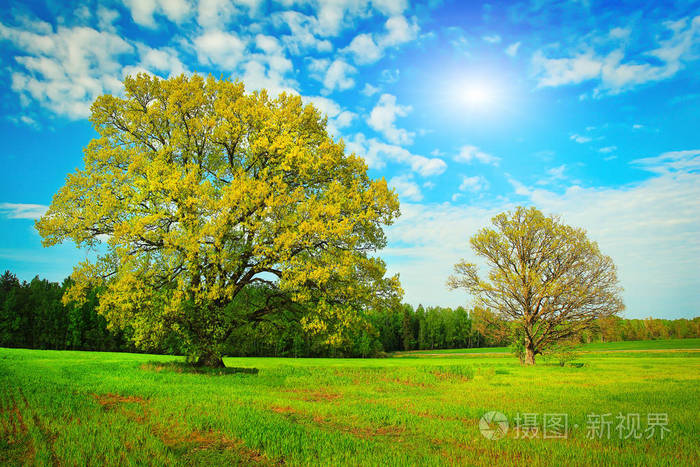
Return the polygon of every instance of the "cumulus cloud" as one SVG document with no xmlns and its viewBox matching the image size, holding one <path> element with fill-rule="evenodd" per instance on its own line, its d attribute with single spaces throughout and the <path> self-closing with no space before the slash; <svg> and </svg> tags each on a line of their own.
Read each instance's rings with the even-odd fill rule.
<svg viewBox="0 0 700 467">
<path fill-rule="evenodd" d="M 365 85 L 361 92 L 365 95 L 367 96 L 371 96 L 379 92 L 379 88 L 374 86 L 373 85 L 369 83 L 365 83 Z"/>
<path fill-rule="evenodd" d="M 223 29 L 237 16 L 245 14 L 249 17 L 253 17 L 258 14 L 261 0 L 237 0 L 235 3 L 230 0 L 198 0 L 196 10 L 198 24 L 205 29 Z"/>
<path fill-rule="evenodd" d="M 354 62 L 359 65 L 371 64 L 379 60 L 383 55 L 383 49 L 378 46 L 375 42 L 371 34 L 365 33 L 355 36 L 351 42 L 343 51 L 352 54 L 354 59 Z"/>
<path fill-rule="evenodd" d="M 488 189 L 490 185 L 486 179 L 482 176 L 471 176 L 473 177 L 462 176 L 462 180 L 459 186 L 460 191 L 478 192 Z"/>
<path fill-rule="evenodd" d="M 558 57 L 552 57 L 550 53 L 540 50 L 533 55 L 532 61 L 539 87 L 549 87 L 582 83 L 586 81 L 597 80 L 598 84 L 594 91 L 594 96 L 620 93 L 646 83 L 663 80 L 673 76 L 684 67 L 685 62 L 697 59 L 700 33 L 700 15 L 693 18 L 686 18 L 673 22 L 663 23 L 668 33 L 659 37 L 669 37 L 659 41 L 656 47 L 634 54 L 634 59 L 628 58 L 627 50 L 629 38 L 628 30 L 616 28 L 604 37 L 596 37 L 571 51 L 560 52 Z"/>
<path fill-rule="evenodd" d="M 318 37 L 318 32 L 320 28 L 317 18 L 294 11 L 284 11 L 272 14 L 272 22 L 277 27 L 285 27 L 290 30 L 290 34 L 281 36 L 282 40 L 289 51 L 295 55 L 301 55 L 308 51 L 325 52 L 330 52 L 333 48 L 332 43 L 326 39 L 322 39 Z"/>
<path fill-rule="evenodd" d="M 337 102 L 329 98 L 321 96 L 311 96 L 303 98 L 305 102 L 310 103 L 328 117 L 327 129 L 330 134 L 336 136 L 340 136 L 340 130 L 350 125 L 357 116 L 355 113 L 347 110 L 343 110 Z"/>
<path fill-rule="evenodd" d="M 501 37 L 497 34 L 491 34 L 493 35 L 488 35 L 482 36 L 482 39 L 486 42 L 493 44 L 500 43 L 501 41 Z"/>
<path fill-rule="evenodd" d="M 123 0 L 124 5 L 130 10 L 133 21 L 142 26 L 153 28 L 157 27 L 157 23 L 154 19 L 154 15 L 157 14 L 164 16 L 169 20 L 176 23 L 181 23 L 188 17 L 191 12 L 191 8 L 190 3 L 185 0 Z"/>
<path fill-rule="evenodd" d="M 392 47 L 397 47 L 401 45 L 415 40 L 418 36 L 420 29 L 414 18 L 411 23 L 403 16 L 393 16 L 388 19 L 385 24 L 385 32 L 381 34 L 362 33 L 354 37 L 350 44 L 341 51 L 351 55 L 356 64 L 361 65 L 374 63 L 383 57 L 386 49 Z"/>
<path fill-rule="evenodd" d="M 480 150 L 478 147 L 471 145 L 465 145 L 460 148 L 460 152 L 453 157 L 456 162 L 470 163 L 475 160 L 485 164 L 497 166 L 500 159 L 497 157 Z"/>
<path fill-rule="evenodd" d="M 413 174 L 407 174 L 393 177 L 389 181 L 389 186 L 394 189 L 395 189 L 401 199 L 412 201 L 421 201 L 423 198 L 420 187 L 413 179 Z"/>
<path fill-rule="evenodd" d="M 123 67 L 122 76 L 130 75 L 134 75 L 141 72 L 165 76 L 165 77 L 179 75 L 188 71 L 180 59 L 179 54 L 175 49 L 168 47 L 160 49 L 155 49 L 143 44 L 137 44 L 136 47 L 139 58 L 137 65 Z"/>
<path fill-rule="evenodd" d="M 328 59 L 309 59 L 309 69 L 312 73 L 312 77 L 322 82 L 324 87 L 322 92 L 327 94 L 337 90 L 341 91 L 349 89 L 355 86 L 355 81 L 350 75 L 357 74 L 357 69 L 343 60 L 339 58 L 332 61 Z"/>
<path fill-rule="evenodd" d="M 411 106 L 401 106 L 396 103 L 396 96 L 389 94 L 382 94 L 379 100 L 370 113 L 368 121 L 369 126 L 383 135 L 391 142 L 397 144 L 412 144 L 413 138 L 415 134 L 404 129 L 397 128 L 395 124 L 396 117 L 405 117 L 411 110 Z"/>
<path fill-rule="evenodd" d="M 397 46 L 411 41 L 416 39 L 420 29 L 414 18 L 410 23 L 404 16 L 393 16 L 387 20 L 385 24 L 386 34 L 380 37 L 378 41 L 381 47 Z"/>
<path fill-rule="evenodd" d="M 363 134 L 358 133 L 346 143 L 347 148 L 351 151 L 365 159 L 369 167 L 377 169 L 385 166 L 387 161 L 395 162 L 410 167 L 413 172 L 425 177 L 438 175 L 444 172 L 448 166 L 441 158 L 430 158 L 414 154 L 402 147 L 381 142 L 374 138 L 367 140 Z"/>
<path fill-rule="evenodd" d="M 89 107 L 96 97 L 105 93 L 118 94 L 123 87 L 119 78 L 121 74 L 120 56 L 135 54 L 135 48 L 119 36 L 110 32 L 100 31 L 87 27 L 68 27 L 58 26 L 56 30 L 46 23 L 27 20 L 24 28 L 8 27 L 0 22 L 0 40 L 9 41 L 18 51 L 14 61 L 19 65 L 10 72 L 10 88 L 20 96 L 20 102 L 25 106 L 33 101 L 57 114 L 73 119 L 83 118 L 89 115 Z M 34 26 L 26 27 L 27 22 Z"/>
<path fill-rule="evenodd" d="M 194 38 L 193 43 L 199 62 L 206 65 L 210 65 L 228 71 L 234 70 L 241 62 L 244 58 L 244 53 L 246 49 L 246 43 L 234 33 L 215 30 L 206 31 Z"/>
</svg>

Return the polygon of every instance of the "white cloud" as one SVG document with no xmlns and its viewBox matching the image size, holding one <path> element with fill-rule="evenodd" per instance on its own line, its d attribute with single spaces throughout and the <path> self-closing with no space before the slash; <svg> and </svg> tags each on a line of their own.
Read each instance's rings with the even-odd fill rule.
<svg viewBox="0 0 700 467">
<path fill-rule="evenodd" d="M 132 18 L 139 25 L 151 28 L 158 27 L 154 19 L 154 14 L 158 14 L 164 16 L 171 21 L 177 23 L 183 22 L 191 12 L 190 4 L 185 0 L 123 0 L 125 6 L 130 10 Z"/>
<path fill-rule="evenodd" d="M 471 176 L 473 177 L 462 176 L 462 181 L 459 187 L 459 191 L 467 191 L 476 192 L 483 191 L 488 189 L 490 185 L 486 179 L 482 176 Z"/>
<path fill-rule="evenodd" d="M 406 116 L 411 110 L 411 106 L 401 106 L 396 103 L 396 96 L 389 94 L 382 94 L 378 102 L 370 113 L 368 121 L 369 126 L 382 134 L 391 142 L 397 144 L 412 144 L 413 138 L 415 134 L 404 129 L 397 128 L 395 124 L 396 118 Z"/>
<path fill-rule="evenodd" d="M 193 43 L 195 49 L 200 63 L 220 68 L 221 70 L 232 71 L 243 61 L 246 48 L 246 43 L 234 33 L 226 32 L 216 30 L 204 31 L 201 35 L 194 38 Z"/>
<path fill-rule="evenodd" d="M 259 33 L 253 37 L 242 37 L 232 32 L 226 32 L 212 29 L 205 31 L 194 39 L 193 45 L 200 63 L 210 66 L 221 71 L 234 72 L 245 84 L 247 89 L 267 89 L 273 96 L 282 92 L 296 94 L 297 83 L 287 76 L 293 71 L 293 65 L 291 61 L 285 54 L 284 48 L 276 37 Z"/>
<path fill-rule="evenodd" d="M 350 125 L 357 115 L 351 111 L 343 110 L 338 103 L 331 99 L 321 96 L 312 96 L 308 97 L 304 97 L 304 101 L 308 103 L 312 103 L 316 108 L 328 117 L 327 129 L 330 134 L 336 136 L 340 136 L 340 129 L 344 128 Z"/>
<path fill-rule="evenodd" d="M 346 139 L 345 140 L 345 146 L 348 152 L 363 158 L 370 169 L 380 169 L 386 166 L 384 159 L 383 161 L 376 152 L 370 153 L 368 149 L 368 145 L 369 143 L 364 134 L 358 133 Z"/>
<path fill-rule="evenodd" d="M 295 55 L 300 55 L 310 50 L 321 52 L 329 52 L 333 50 L 332 43 L 326 39 L 319 39 L 316 34 L 320 27 L 316 18 L 294 11 L 284 11 L 272 15 L 272 23 L 278 27 L 287 26 L 292 34 L 280 36 L 288 50 Z"/>
<path fill-rule="evenodd" d="M 609 153 L 613 152 L 617 150 L 617 146 L 613 146 L 608 146 L 599 148 L 598 151 L 602 153 Z"/>
<path fill-rule="evenodd" d="M 562 166 L 555 167 L 547 170 L 546 172 L 548 176 L 555 180 L 560 180 L 565 178 L 564 176 L 564 172 L 566 168 L 566 165 L 560 165 Z"/>
<path fill-rule="evenodd" d="M 415 40 L 420 29 L 415 20 L 415 18 L 411 23 L 403 16 L 393 16 L 387 20 L 385 24 L 386 34 L 378 39 L 380 46 L 384 48 L 392 46 L 396 46 Z"/>
<path fill-rule="evenodd" d="M 383 49 L 376 44 L 371 34 L 365 33 L 355 36 L 354 38 L 348 46 L 341 51 L 349 53 L 354 56 L 354 62 L 359 65 L 370 64 L 379 60 L 383 55 Z"/>
<path fill-rule="evenodd" d="M 277 1 L 284 6 L 289 7 L 295 5 L 300 6 L 306 10 L 311 10 L 315 15 L 314 20 L 318 23 L 317 34 L 326 37 L 334 37 L 339 35 L 344 29 L 354 26 L 358 18 L 368 18 L 378 12 L 383 15 L 390 17 L 400 15 L 408 8 L 407 0 L 281 0 Z"/>
<path fill-rule="evenodd" d="M 364 158 L 370 168 L 380 169 L 385 166 L 387 160 L 408 166 L 415 172 L 425 177 L 442 174 L 446 169 L 447 165 L 442 159 L 436 158 L 429 158 L 422 156 L 413 154 L 402 147 L 381 142 L 374 138 L 367 140 L 363 134 L 359 133 L 347 141 L 346 145 L 350 151 Z"/>
<path fill-rule="evenodd" d="M 341 112 L 341 108 L 339 104 L 333 100 L 329 98 L 320 96 L 310 96 L 304 98 L 304 101 L 313 104 L 316 108 L 329 117 L 335 117 Z"/>
<path fill-rule="evenodd" d="M 199 25 L 206 29 L 213 28 L 219 29 L 225 26 L 237 12 L 234 4 L 229 0 L 199 0 L 197 7 L 197 21 Z"/>
<path fill-rule="evenodd" d="M 550 168 L 545 171 L 545 176 L 536 181 L 536 185 L 545 186 L 554 186 L 561 187 L 563 182 L 569 178 L 565 174 L 567 166 L 564 164 L 557 167 Z M 518 184 L 511 178 L 509 178 L 510 183 L 516 188 L 516 192 L 519 190 L 523 191 L 523 186 Z M 531 191 L 525 188 L 529 195 Z"/>
<path fill-rule="evenodd" d="M 517 42 L 510 45 L 505 49 L 505 53 L 511 57 L 515 57 L 517 55 L 521 42 Z"/>
<path fill-rule="evenodd" d="M 658 47 L 635 53 L 635 61 L 625 58 L 629 40 L 626 30 L 614 29 L 607 35 L 595 37 L 572 52 L 564 53 L 558 58 L 550 58 L 541 50 L 535 53 L 532 60 L 539 87 L 556 86 L 580 83 L 595 79 L 599 83 L 593 92 L 594 96 L 620 93 L 646 83 L 663 80 L 673 76 L 684 67 L 685 62 L 697 59 L 700 34 L 700 16 L 685 18 L 675 22 L 665 22 L 664 26 L 670 34 L 667 39 L 658 41 Z M 604 48 L 605 52 L 598 52 L 595 48 Z M 611 44 L 615 46 L 610 51 Z"/>
<path fill-rule="evenodd" d="M 36 22 L 36 27 L 20 29 L 6 26 L 0 22 L 0 40 L 10 41 L 19 51 L 14 60 L 20 66 L 11 68 L 11 89 L 18 94 L 23 105 L 27 105 L 33 101 L 57 114 L 73 119 L 83 118 L 89 115 L 89 107 L 97 96 L 107 93 L 118 94 L 122 91 L 120 57 L 134 54 L 134 47 L 116 34 L 85 27 L 68 28 L 60 26 L 54 31 Z"/>
<path fill-rule="evenodd" d="M 379 88 L 374 86 L 369 83 L 365 83 L 365 85 L 362 91 L 361 90 L 362 94 L 363 94 L 367 96 L 371 96 L 379 92 Z"/>
<path fill-rule="evenodd" d="M 154 49 L 142 44 L 138 44 L 137 49 L 140 59 L 137 65 L 124 67 L 122 71 L 123 76 L 137 74 L 135 73 L 143 72 L 160 75 L 164 75 L 165 77 L 179 75 L 188 71 L 179 58 L 177 50 L 172 48 Z"/>
<path fill-rule="evenodd" d="M 484 152 L 475 146 L 471 145 L 465 145 L 460 148 L 460 152 L 454 157 L 455 162 L 471 163 L 474 159 L 482 163 L 497 166 L 500 158 Z"/>
<path fill-rule="evenodd" d="M 421 201 L 423 198 L 420 187 L 413 179 L 413 174 L 408 174 L 392 177 L 389 181 L 389 186 L 394 189 L 395 189 L 401 199 L 405 199 L 411 201 Z"/>
<path fill-rule="evenodd" d="M 501 37 L 497 34 L 491 34 L 493 35 L 488 35 L 482 36 L 482 39 L 487 42 L 493 44 L 500 43 L 501 41 Z"/>
<path fill-rule="evenodd" d="M 312 73 L 311 76 L 323 83 L 324 88 L 322 92 L 327 94 L 337 89 L 341 91 L 349 89 L 355 86 L 355 81 L 350 75 L 357 73 L 357 69 L 341 59 L 336 59 L 332 62 L 328 59 L 317 59 L 311 58 L 309 61 L 309 69 Z"/>
<path fill-rule="evenodd" d="M 355 1 L 341 0 L 329 1 L 319 0 L 317 7 L 317 14 L 320 30 L 325 36 L 337 36 L 347 23 L 351 23 L 354 18 L 361 15 L 366 14 L 363 10 L 365 9 L 366 1 Z"/>
<path fill-rule="evenodd" d="M 372 6 L 381 13 L 387 16 L 393 16 L 402 14 L 406 10 L 408 6 L 408 0 L 372 0 Z"/>
<path fill-rule="evenodd" d="M 334 120 L 335 120 L 336 124 L 339 128 L 343 128 L 349 126 L 352 122 L 357 116 L 354 112 L 348 111 L 343 111 L 337 115 Z"/>
<path fill-rule="evenodd" d="M 11 219 L 39 219 L 45 213 L 48 208 L 46 205 L 35 204 L 13 203 L 2 202 L 0 205 L 0 216 Z"/>
<path fill-rule="evenodd" d="M 352 55 L 354 62 L 359 65 L 364 65 L 374 63 L 383 57 L 386 49 L 390 47 L 396 47 L 414 40 L 418 37 L 418 33 L 420 29 L 415 20 L 410 22 L 403 16 L 391 16 L 385 23 L 385 33 L 379 34 L 362 33 L 354 37 L 350 44 L 341 51 Z"/>
<path fill-rule="evenodd" d="M 335 59 L 330 65 L 327 71 L 323 82 L 325 89 L 332 91 L 335 89 L 342 90 L 346 90 L 354 87 L 355 83 L 354 79 L 348 76 L 357 72 L 355 68 L 340 59 Z"/>
<path fill-rule="evenodd" d="M 98 29 L 104 31 L 115 32 L 114 24 L 120 16 L 119 12 L 115 10 L 107 8 L 101 5 L 97 9 Z"/>
<path fill-rule="evenodd" d="M 631 161 L 631 164 L 653 173 L 660 174 L 685 173 L 696 173 L 700 171 L 700 149 L 695 150 L 675 151 L 664 153 L 658 156 L 638 159 Z M 698 201 L 700 208 L 700 198 Z"/>
<path fill-rule="evenodd" d="M 584 144 L 592 141 L 592 138 L 590 137 L 577 134 L 571 134 L 570 136 L 570 140 L 577 142 L 575 143 Z"/>
<path fill-rule="evenodd" d="M 286 58 L 280 55 L 251 54 L 246 57 L 247 61 L 241 65 L 242 72 L 241 77 L 248 90 L 259 89 L 266 89 L 273 96 L 283 92 L 290 94 L 298 94 L 296 87 L 298 86 L 296 82 L 286 77 L 287 73 L 291 71 L 292 67 L 292 63 Z"/>
<path fill-rule="evenodd" d="M 33 118 L 27 115 L 13 116 L 12 115 L 7 117 L 12 122 L 17 125 L 26 125 L 35 129 L 39 129 L 40 127 L 39 123 Z"/>
<path fill-rule="evenodd" d="M 215 29 L 224 30 L 229 23 L 237 16 L 246 15 L 250 18 L 257 16 L 261 2 L 261 0 L 238 0 L 234 2 L 230 0 L 198 0 L 196 9 L 197 11 L 197 22 L 203 29 Z"/>
<path fill-rule="evenodd" d="M 533 57 L 532 62 L 538 74 L 538 83 L 539 87 L 556 86 L 567 84 L 577 84 L 594 78 L 600 75 L 602 68 L 602 62 L 596 57 L 594 57 L 592 52 L 583 53 L 571 58 L 564 58 L 552 59 L 545 57 L 541 51 L 537 51 Z"/>
</svg>

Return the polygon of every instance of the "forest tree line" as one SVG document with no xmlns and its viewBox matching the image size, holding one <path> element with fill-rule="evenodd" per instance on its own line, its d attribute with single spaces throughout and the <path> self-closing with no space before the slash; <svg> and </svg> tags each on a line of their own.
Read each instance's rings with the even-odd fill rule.
<svg viewBox="0 0 700 467">
<path fill-rule="evenodd" d="M 322 335 L 312 336 L 304 332 L 299 322 L 292 313 L 281 313 L 268 320 L 244 325 L 231 335 L 227 343 L 227 354 L 233 356 L 265 356 L 310 357 L 334 356 L 367 357 L 394 351 L 509 346 L 512 334 L 507 323 L 499 322 L 490 311 L 477 308 L 424 307 L 398 303 L 393 307 L 367 311 L 363 323 L 349 330 L 342 341 L 330 346 Z M 71 282 L 67 278 L 61 284 L 36 277 L 30 281 L 21 281 L 7 270 L 0 278 L 0 347 L 10 347 L 59 350 L 138 351 L 131 342 L 129 330 L 110 329 L 104 317 L 96 312 L 100 293 L 93 289 L 85 302 L 64 304 L 61 299 Z M 598 321 L 595 327 L 581 335 L 581 342 L 690 338 L 700 337 L 700 318 L 671 320 L 650 318 L 642 319 L 627 319 L 614 317 Z M 180 354 L 182 350 L 174 337 L 146 350 L 156 353 Z"/>
</svg>

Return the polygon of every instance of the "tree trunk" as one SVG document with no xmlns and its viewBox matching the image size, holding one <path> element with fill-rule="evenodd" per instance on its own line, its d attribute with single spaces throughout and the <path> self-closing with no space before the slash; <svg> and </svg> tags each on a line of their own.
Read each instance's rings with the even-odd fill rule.
<svg viewBox="0 0 700 467">
<path fill-rule="evenodd" d="M 535 365 L 535 351 L 533 347 L 529 342 L 526 346 L 525 352 L 524 365 Z"/>
<path fill-rule="evenodd" d="M 223 360 L 219 355 L 215 354 L 204 354 L 199 356 L 197 362 L 196 360 L 195 366 L 199 367 L 222 368 L 226 367 Z"/>
</svg>

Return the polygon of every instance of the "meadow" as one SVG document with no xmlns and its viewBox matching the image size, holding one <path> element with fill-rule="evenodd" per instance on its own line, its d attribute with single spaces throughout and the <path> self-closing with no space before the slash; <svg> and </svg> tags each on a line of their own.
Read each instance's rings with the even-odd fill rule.
<svg viewBox="0 0 700 467">
<path fill-rule="evenodd" d="M 495 352 L 433 356 L 417 353 L 382 359 L 328 359 L 226 358 L 227 369 L 195 372 L 183 365 L 180 357 L 140 354 L 0 349 L 0 465 L 249 465 L 613 465 L 699 465 L 700 339 L 593 345 L 576 360 L 577 364 L 563 367 L 541 360 L 536 367 L 521 367 L 515 357 Z M 507 417 L 509 429 L 501 439 L 487 439 L 480 429 L 480 419 L 489 411 L 499 411 Z M 544 424 L 544 418 L 566 421 L 566 431 Z M 481 425 L 489 436 L 496 425 Z"/>
</svg>

